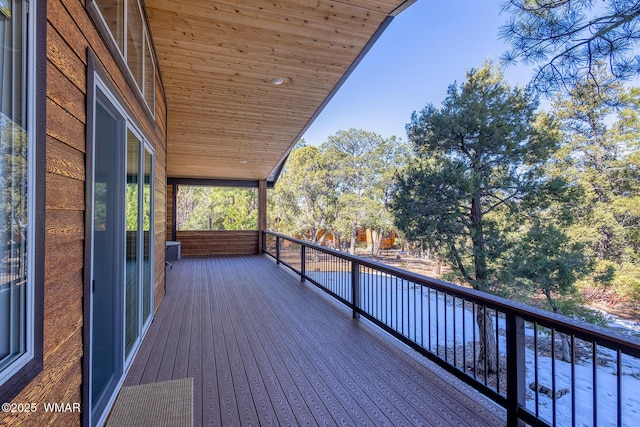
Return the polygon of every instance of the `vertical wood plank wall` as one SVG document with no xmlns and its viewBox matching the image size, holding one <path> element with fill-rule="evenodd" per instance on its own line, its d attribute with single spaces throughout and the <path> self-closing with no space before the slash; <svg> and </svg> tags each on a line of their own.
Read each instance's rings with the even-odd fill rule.
<svg viewBox="0 0 640 427">
<path fill-rule="evenodd" d="M 46 235 L 44 341 L 44 370 L 13 401 L 19 403 L 36 402 L 40 404 L 36 413 L 0 414 L 0 425 L 72 426 L 81 424 L 81 414 L 72 412 L 45 412 L 42 403 L 67 403 L 82 402 L 83 310 L 83 264 L 85 185 L 87 47 L 92 49 L 137 120 L 139 125 L 155 147 L 156 160 L 155 181 L 155 300 L 156 308 L 163 296 L 165 276 L 164 259 L 165 254 L 166 186 L 166 106 L 159 79 L 157 88 L 156 122 L 149 121 L 111 55 L 93 24 L 85 8 L 85 0 L 48 0 L 47 5 L 47 94 L 46 117 L 47 136 L 46 155 Z"/>
</svg>

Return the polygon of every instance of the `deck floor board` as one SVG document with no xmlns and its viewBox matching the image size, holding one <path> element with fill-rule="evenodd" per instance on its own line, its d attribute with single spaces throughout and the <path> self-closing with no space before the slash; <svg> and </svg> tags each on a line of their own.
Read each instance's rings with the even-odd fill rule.
<svg viewBox="0 0 640 427">
<path fill-rule="evenodd" d="M 284 268 L 261 256 L 186 258 L 173 263 L 173 268 L 167 272 L 167 292 L 144 339 L 128 374 L 125 385 L 134 385 L 187 377 L 194 378 L 194 420 L 196 426 L 243 425 L 444 425 L 494 426 L 505 424 L 504 412 L 487 399 L 420 355 L 364 321 L 352 319 L 350 311 L 311 285 L 302 283 Z"/>
</svg>

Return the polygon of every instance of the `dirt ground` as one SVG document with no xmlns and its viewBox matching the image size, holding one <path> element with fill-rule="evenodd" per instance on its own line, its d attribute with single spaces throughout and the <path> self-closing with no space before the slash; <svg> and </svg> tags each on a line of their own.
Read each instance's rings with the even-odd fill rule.
<svg viewBox="0 0 640 427">
<path fill-rule="evenodd" d="M 443 273 L 449 270 L 445 267 L 441 267 L 439 273 L 435 262 L 412 256 L 405 252 L 398 250 L 381 250 L 379 256 L 372 256 L 371 251 L 367 249 L 356 249 L 356 255 L 382 263 L 423 275 L 434 278 L 440 278 L 442 273 Z"/>
</svg>

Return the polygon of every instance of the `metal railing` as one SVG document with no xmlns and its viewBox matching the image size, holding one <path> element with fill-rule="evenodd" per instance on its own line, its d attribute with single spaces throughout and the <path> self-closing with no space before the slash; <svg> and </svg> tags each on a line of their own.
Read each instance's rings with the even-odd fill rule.
<svg viewBox="0 0 640 427">
<path fill-rule="evenodd" d="M 279 234 L 266 231 L 263 240 L 263 252 L 299 275 L 302 281 L 311 282 L 352 309 L 354 317 L 364 317 L 424 355 L 475 388 L 506 409 L 508 425 L 611 425 L 616 426 L 635 425 L 640 414 L 640 342 L 638 338 L 470 289 L 420 275 Z"/>
</svg>

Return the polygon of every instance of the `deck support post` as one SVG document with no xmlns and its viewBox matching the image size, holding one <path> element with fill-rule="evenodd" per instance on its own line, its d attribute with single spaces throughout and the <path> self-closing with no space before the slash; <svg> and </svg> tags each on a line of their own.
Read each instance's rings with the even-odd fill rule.
<svg viewBox="0 0 640 427">
<path fill-rule="evenodd" d="M 353 318 L 357 320 L 360 316 L 360 313 L 358 312 L 360 300 L 360 264 L 355 261 L 351 261 L 351 273 L 352 295 L 352 302 Z"/>
<path fill-rule="evenodd" d="M 264 232 L 267 227 L 267 182 L 264 180 L 260 180 L 258 183 L 258 247 L 257 249 L 259 254 L 264 254 L 264 245 L 263 241 L 264 237 Z"/>
<path fill-rule="evenodd" d="M 506 348 L 507 362 L 507 425 L 520 427 L 526 425 L 519 417 L 520 407 L 526 406 L 526 376 L 525 353 L 525 330 L 524 319 L 512 313 L 507 313 L 506 320 L 506 332 L 507 344 Z"/>
<path fill-rule="evenodd" d="M 172 189 L 172 193 L 171 195 L 172 199 L 171 228 L 171 240 L 176 242 L 177 238 L 177 199 L 178 185 L 174 183 L 175 184 L 171 184 Z"/>
<path fill-rule="evenodd" d="M 276 261 L 279 266 L 280 262 L 280 237 L 278 236 L 276 236 L 276 243 L 275 241 L 276 249 Z"/>
</svg>

